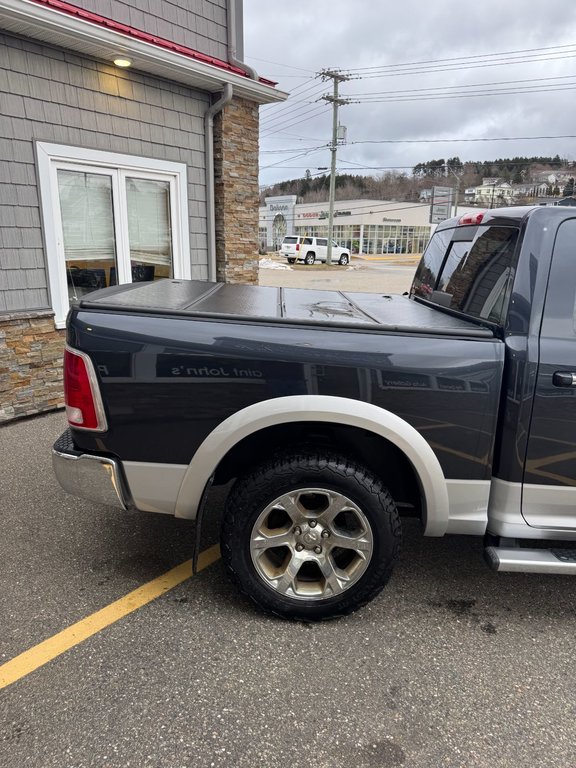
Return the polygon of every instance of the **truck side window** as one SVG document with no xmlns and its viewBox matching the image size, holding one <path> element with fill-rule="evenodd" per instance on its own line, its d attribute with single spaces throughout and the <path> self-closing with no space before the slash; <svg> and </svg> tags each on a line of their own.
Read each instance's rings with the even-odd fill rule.
<svg viewBox="0 0 576 768">
<path fill-rule="evenodd" d="M 518 229 L 512 227 L 480 226 L 475 228 L 461 227 L 437 232 L 432 238 L 415 275 L 411 295 L 471 316 L 499 324 L 503 324 L 507 309 L 514 272 Z"/>
<path fill-rule="evenodd" d="M 541 334 L 543 338 L 568 339 L 573 340 L 576 335 L 576 291 L 574 277 L 574 266 L 576 259 L 576 219 L 570 219 L 561 223 L 556 236 L 549 278 L 547 296 L 544 313 Z"/>
<path fill-rule="evenodd" d="M 437 279 L 449 246 L 452 234 L 452 230 L 443 230 L 434 234 L 428 245 L 416 272 L 412 288 L 412 295 L 419 296 L 423 298 L 429 298 L 436 286 Z"/>
<path fill-rule="evenodd" d="M 473 243 L 453 243 L 453 248 L 464 245 L 459 260 L 447 258 L 438 281 L 437 289 L 450 296 L 450 308 L 474 317 L 485 319 L 501 324 L 504 319 L 513 269 L 513 261 L 518 232 L 515 228 L 505 227 L 480 227 L 479 232 Z"/>
</svg>

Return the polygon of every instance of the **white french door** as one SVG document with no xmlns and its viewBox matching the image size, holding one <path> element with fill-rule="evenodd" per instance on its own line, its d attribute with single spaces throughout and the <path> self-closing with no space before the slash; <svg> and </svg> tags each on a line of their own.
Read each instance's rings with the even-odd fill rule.
<svg viewBox="0 0 576 768">
<path fill-rule="evenodd" d="M 186 169 L 185 165 L 86 151 L 88 162 L 80 162 L 79 157 L 84 153 L 78 148 L 55 148 L 77 154 L 79 158 L 61 157 L 51 145 L 46 144 L 53 152 L 39 151 L 40 178 L 51 291 L 57 326 L 62 327 L 70 302 L 94 290 L 114 285 L 168 278 L 190 278 L 190 268 L 187 207 Z"/>
</svg>

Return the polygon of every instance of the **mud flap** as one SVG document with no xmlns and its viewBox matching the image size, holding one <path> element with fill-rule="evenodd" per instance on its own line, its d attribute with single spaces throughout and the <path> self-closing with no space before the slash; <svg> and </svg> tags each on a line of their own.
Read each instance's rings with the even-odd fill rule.
<svg viewBox="0 0 576 768">
<path fill-rule="evenodd" d="M 192 573 L 194 576 L 197 572 L 197 566 L 200 550 L 202 527 L 203 516 L 209 492 L 213 484 L 214 478 L 214 472 L 210 477 L 204 489 L 199 506 L 195 522 L 195 538 L 192 565 Z"/>
</svg>

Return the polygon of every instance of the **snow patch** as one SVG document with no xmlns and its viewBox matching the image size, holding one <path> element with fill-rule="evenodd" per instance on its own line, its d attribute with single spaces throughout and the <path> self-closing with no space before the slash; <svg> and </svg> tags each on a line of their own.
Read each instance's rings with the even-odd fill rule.
<svg viewBox="0 0 576 768">
<path fill-rule="evenodd" d="M 293 270 L 288 264 L 284 264 L 268 258 L 261 258 L 259 261 L 259 267 L 261 268 L 283 270 Z"/>
</svg>

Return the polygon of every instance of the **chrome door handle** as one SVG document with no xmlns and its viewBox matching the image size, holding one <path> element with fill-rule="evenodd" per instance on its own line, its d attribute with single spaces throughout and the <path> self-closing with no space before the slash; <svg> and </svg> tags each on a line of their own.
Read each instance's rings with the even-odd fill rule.
<svg viewBox="0 0 576 768">
<path fill-rule="evenodd" d="M 553 385 L 559 387 L 576 387 L 576 373 L 564 371 L 558 371 L 553 374 L 552 381 Z"/>
</svg>

